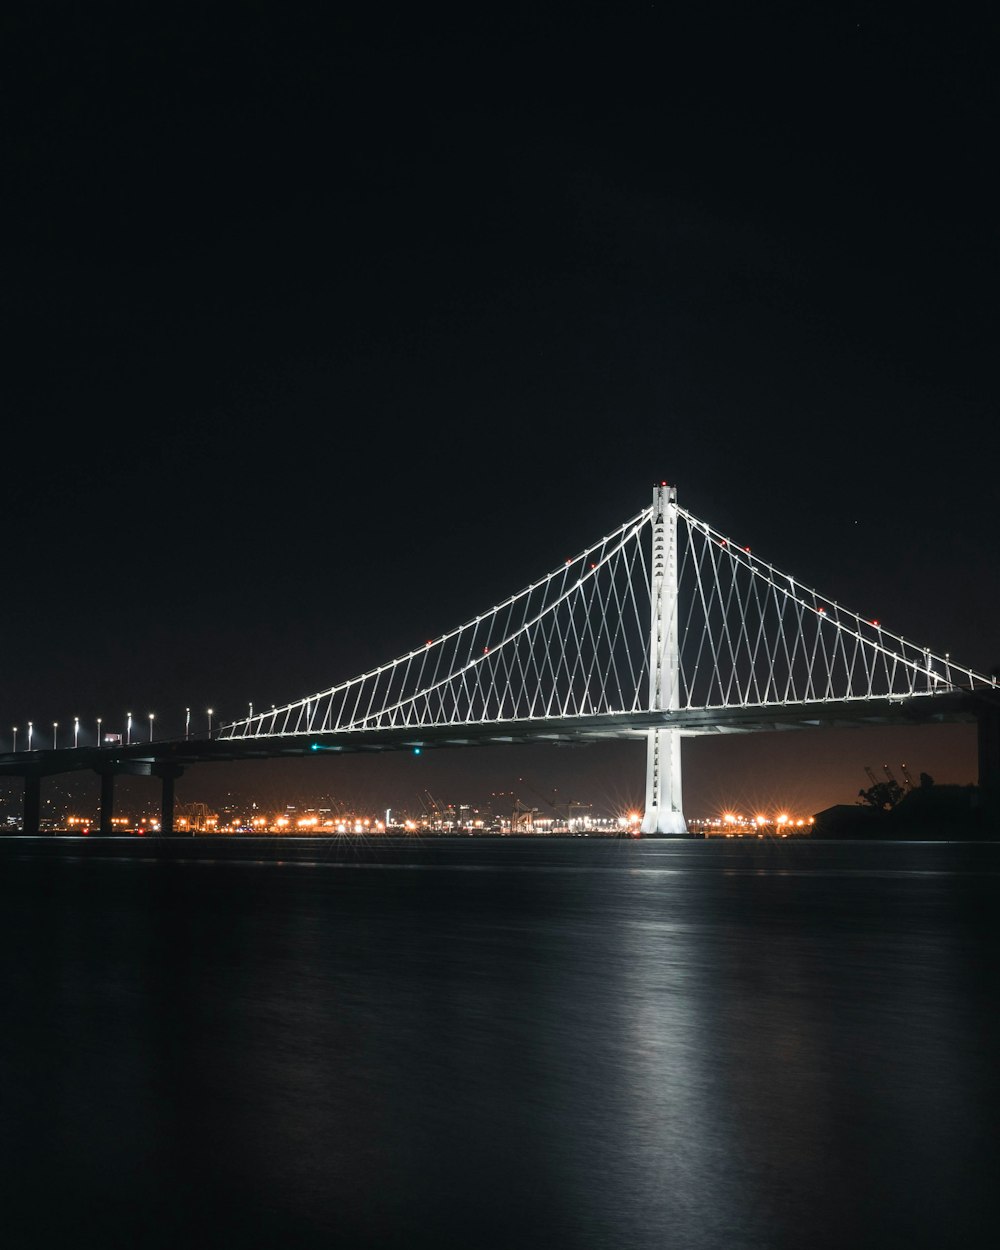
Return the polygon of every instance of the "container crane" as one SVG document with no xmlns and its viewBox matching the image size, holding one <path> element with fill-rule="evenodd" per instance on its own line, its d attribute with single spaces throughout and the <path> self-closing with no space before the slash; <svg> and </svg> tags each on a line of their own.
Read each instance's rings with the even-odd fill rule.
<svg viewBox="0 0 1000 1250">
<path fill-rule="evenodd" d="M 443 822 L 444 815 L 443 811 L 429 790 L 425 789 L 418 793 L 418 798 L 424 811 L 426 818 L 433 824 L 436 820 L 439 824 Z"/>
<path fill-rule="evenodd" d="M 887 763 L 884 763 L 883 770 L 887 779 L 892 806 L 896 805 L 904 795 L 905 792 L 894 776 Z"/>
<path fill-rule="evenodd" d="M 906 764 L 902 763 L 900 766 L 905 785 L 907 789 L 912 790 L 916 788 L 916 784 L 914 782 Z"/>
<path fill-rule="evenodd" d="M 905 796 L 907 791 L 916 788 L 905 763 L 901 765 L 905 786 L 898 782 L 887 763 L 882 766 L 886 780 L 880 782 L 871 768 L 867 765 L 863 768 L 871 783 L 870 789 L 859 791 L 859 797 L 872 806 L 884 810 L 894 808 Z"/>
<path fill-rule="evenodd" d="M 523 784 L 537 797 L 547 804 L 552 809 L 555 814 L 558 810 L 557 805 L 555 801 L 542 794 L 536 787 L 529 783 L 523 777 L 518 779 Z M 556 792 L 554 788 L 553 793 Z"/>
<path fill-rule="evenodd" d="M 892 781 L 878 781 L 871 768 L 866 765 L 865 771 L 872 784 L 868 790 L 863 789 L 859 791 L 859 798 L 874 808 L 881 810 L 887 810 L 895 806 L 901 791 L 897 784 Z"/>
<path fill-rule="evenodd" d="M 554 827 L 559 816 L 559 809 L 555 801 L 542 793 L 534 786 L 521 776 L 518 780 L 530 791 L 551 809 L 553 825 Z M 555 788 L 552 792 L 555 793 Z"/>
</svg>

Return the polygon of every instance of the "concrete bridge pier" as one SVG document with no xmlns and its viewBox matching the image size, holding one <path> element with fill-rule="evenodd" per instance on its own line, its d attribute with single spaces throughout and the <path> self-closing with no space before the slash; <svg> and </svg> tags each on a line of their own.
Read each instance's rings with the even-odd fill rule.
<svg viewBox="0 0 1000 1250">
<path fill-rule="evenodd" d="M 108 769 L 100 774 L 101 782 L 100 810 L 99 815 L 99 835 L 104 836 L 110 836 L 114 830 L 112 822 L 114 806 L 114 772 Z"/>
<path fill-rule="evenodd" d="M 24 776 L 22 832 L 28 836 L 37 836 L 40 832 L 41 782 L 41 775 L 37 773 L 29 773 Z"/>
<path fill-rule="evenodd" d="M 162 836 L 172 836 L 174 832 L 175 781 L 183 774 L 183 769 L 180 765 L 172 764 L 162 764 L 155 767 L 154 774 L 160 778 L 162 786 L 161 797 L 161 814 L 160 831 Z"/>
<path fill-rule="evenodd" d="M 991 706 L 979 712 L 977 719 L 978 762 L 979 786 L 982 791 L 989 794 L 995 799 L 1000 798 L 1000 706 Z"/>
<path fill-rule="evenodd" d="M 668 728 L 649 730 L 647 737 L 647 782 L 644 813 L 640 831 L 644 835 L 654 834 L 674 836 L 688 835 L 688 831 L 682 804 L 681 738 L 680 731 Z"/>
</svg>

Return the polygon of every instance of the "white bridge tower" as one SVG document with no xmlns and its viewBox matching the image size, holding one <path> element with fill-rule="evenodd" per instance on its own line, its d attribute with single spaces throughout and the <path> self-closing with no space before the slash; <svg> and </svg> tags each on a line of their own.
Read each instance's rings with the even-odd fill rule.
<svg viewBox="0 0 1000 1250">
<path fill-rule="evenodd" d="M 680 705 L 680 674 L 678 630 L 677 488 L 664 484 L 654 487 L 652 525 L 650 660 L 650 711 L 675 711 Z M 645 806 L 641 834 L 685 835 L 688 831 L 682 808 L 681 737 L 678 728 L 651 728 L 647 734 L 647 767 Z"/>
</svg>

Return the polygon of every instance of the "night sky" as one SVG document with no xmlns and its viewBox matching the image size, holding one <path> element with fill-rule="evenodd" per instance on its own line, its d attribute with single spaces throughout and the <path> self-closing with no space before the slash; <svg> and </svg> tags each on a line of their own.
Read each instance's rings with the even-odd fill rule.
<svg viewBox="0 0 1000 1250">
<path fill-rule="evenodd" d="M 252 5 L 59 8 L 7 16 L 4 277 L 3 613 L 0 640 L 0 746 L 8 750 L 13 725 L 106 727 L 155 712 L 157 734 L 204 727 L 209 705 L 220 721 L 316 692 L 455 626 L 545 573 L 647 505 L 654 480 L 676 483 L 681 503 L 782 569 L 895 631 L 987 673 L 1000 663 L 997 498 L 997 197 L 994 191 L 997 29 L 954 14 L 844 6 L 681 10 L 669 5 L 580 6 L 570 19 L 512 5 L 433 11 Z M 421 788 L 458 802 L 525 787 L 613 805 L 642 797 L 643 749 L 617 745 L 570 752 L 544 747 L 194 770 L 178 786 L 178 801 L 215 797 L 228 787 L 270 799 L 326 789 L 348 800 L 414 805 Z M 974 732 L 798 733 L 687 744 L 687 814 L 780 799 L 810 810 L 852 799 L 883 760 L 963 784 L 975 779 Z"/>
</svg>

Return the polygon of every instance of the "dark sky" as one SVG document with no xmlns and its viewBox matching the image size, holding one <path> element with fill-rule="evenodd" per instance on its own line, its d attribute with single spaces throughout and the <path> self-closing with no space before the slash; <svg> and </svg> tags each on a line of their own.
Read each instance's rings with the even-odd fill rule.
<svg viewBox="0 0 1000 1250">
<path fill-rule="evenodd" d="M 997 556 L 997 199 L 994 191 L 997 29 L 949 11 L 778 7 L 580 6 L 570 18 L 509 5 L 434 11 L 245 4 L 230 12 L 216 6 L 27 7 L 5 17 L 6 76 L 4 281 L 4 550 L 0 745 L 13 725 L 146 719 L 179 731 L 185 706 L 224 719 L 321 690 L 457 624 L 536 578 L 645 506 L 654 480 L 676 482 L 682 504 L 782 568 L 894 630 L 987 671 L 1000 662 Z M 774 786 L 799 787 L 805 805 L 853 799 L 867 764 L 900 758 L 898 742 L 798 734 L 721 744 L 692 745 L 688 810 Z M 433 761 L 435 783 L 457 799 L 512 787 L 528 767 L 539 790 L 576 785 L 580 765 L 533 754 L 453 754 Z M 422 785 L 390 759 L 324 780 L 332 789 L 404 802 Z M 911 765 L 959 782 L 974 778 L 966 732 L 915 744 Z M 642 755 L 609 747 L 579 785 L 640 792 Z M 278 787 L 273 771 L 227 773 L 227 784 Z M 185 798 L 222 783 L 200 773 Z"/>
</svg>

